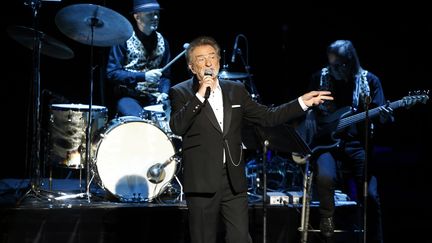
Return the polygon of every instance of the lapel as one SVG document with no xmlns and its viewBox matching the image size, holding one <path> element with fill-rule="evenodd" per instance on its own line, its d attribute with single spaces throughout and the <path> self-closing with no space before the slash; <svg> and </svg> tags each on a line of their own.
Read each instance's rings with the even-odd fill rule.
<svg viewBox="0 0 432 243">
<path fill-rule="evenodd" d="M 223 81 L 219 81 L 220 87 L 221 85 L 223 100 L 224 118 L 223 125 L 224 123 L 223 136 L 226 136 L 228 133 L 230 126 L 231 122 L 232 108 L 232 104 L 230 98 L 229 100 L 228 91 L 229 87 L 227 87 L 228 85 Z"/>
<path fill-rule="evenodd" d="M 232 108 L 232 104 L 230 99 L 228 95 L 229 91 L 229 87 L 225 81 L 219 80 L 219 84 L 222 90 L 223 103 L 224 115 L 224 121 L 223 132 L 222 132 L 212 108 L 210 104 L 205 104 L 202 109 L 210 121 L 213 126 L 221 133 L 222 133 L 224 137 L 228 132 L 230 127 L 231 122 Z M 194 78 L 193 77 L 192 88 L 194 96 L 199 87 L 198 81 Z"/>
<path fill-rule="evenodd" d="M 202 109 L 203 109 L 206 115 L 214 127 L 221 133 L 222 133 L 220 126 L 217 121 L 217 119 L 210 104 L 207 102 Z"/>
<path fill-rule="evenodd" d="M 210 104 L 207 101 L 207 103 L 203 105 L 202 109 L 205 114 L 208 118 L 213 126 L 222 134 L 222 131 L 217 121 L 217 119 L 212 109 Z M 195 76 L 192 79 L 192 88 L 191 86 L 192 91 L 192 95 L 195 95 L 199 88 L 199 83 Z"/>
</svg>

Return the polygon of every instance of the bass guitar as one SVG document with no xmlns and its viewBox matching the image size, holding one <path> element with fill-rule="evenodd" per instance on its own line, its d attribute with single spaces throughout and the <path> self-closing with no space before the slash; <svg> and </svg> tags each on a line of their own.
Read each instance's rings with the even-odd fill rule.
<svg viewBox="0 0 432 243">
<path fill-rule="evenodd" d="M 309 146 L 313 154 L 321 150 L 327 150 L 340 146 L 341 140 L 337 135 L 346 128 L 352 125 L 360 122 L 366 120 L 366 111 L 353 114 L 351 107 L 345 107 L 338 110 L 330 115 L 316 120 L 316 125 L 310 125 L 315 123 L 308 123 L 308 118 L 296 127 L 297 131 Z M 408 95 L 399 100 L 369 110 L 368 113 L 369 118 L 373 118 L 379 115 L 382 108 L 388 107 L 394 110 L 403 107 L 408 108 L 416 104 L 422 103 L 425 104 L 429 98 L 428 93 L 430 91 L 425 91 L 421 93 L 415 91 L 415 95 Z M 296 162 L 301 163 L 301 159 L 296 155 L 293 154 L 293 157 Z"/>
</svg>

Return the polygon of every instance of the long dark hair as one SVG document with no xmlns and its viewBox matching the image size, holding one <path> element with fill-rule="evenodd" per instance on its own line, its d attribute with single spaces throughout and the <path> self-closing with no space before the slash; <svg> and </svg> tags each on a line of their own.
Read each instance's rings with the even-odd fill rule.
<svg viewBox="0 0 432 243">
<path fill-rule="evenodd" d="M 327 54 L 333 54 L 338 58 L 338 63 L 332 65 L 337 65 L 344 68 L 344 72 L 352 78 L 361 70 L 361 66 L 356 50 L 353 45 L 351 41 L 347 40 L 336 40 L 328 46 L 327 50 Z"/>
</svg>

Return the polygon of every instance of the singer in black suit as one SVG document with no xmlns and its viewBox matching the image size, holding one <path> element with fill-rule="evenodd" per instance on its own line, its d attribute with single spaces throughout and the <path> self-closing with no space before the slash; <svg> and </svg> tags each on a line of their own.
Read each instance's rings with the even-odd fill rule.
<svg viewBox="0 0 432 243">
<path fill-rule="evenodd" d="M 182 136 L 182 160 L 184 168 L 184 190 L 186 194 L 186 200 L 189 211 L 189 224 L 191 243 L 216 243 L 219 221 L 221 217 L 225 226 L 226 242 L 244 243 L 251 242 L 248 227 L 248 211 L 247 184 L 243 154 L 241 132 L 242 124 L 244 119 L 264 126 L 271 126 L 278 125 L 304 114 L 308 107 L 319 104 L 332 98 L 327 91 L 313 91 L 303 95 L 297 99 L 274 108 L 269 108 L 253 101 L 242 83 L 217 79 L 220 66 L 220 48 L 214 39 L 210 37 L 199 37 L 191 42 L 186 52 L 186 59 L 188 66 L 194 77 L 171 87 L 169 94 L 172 106 L 170 126 L 174 133 Z"/>
</svg>

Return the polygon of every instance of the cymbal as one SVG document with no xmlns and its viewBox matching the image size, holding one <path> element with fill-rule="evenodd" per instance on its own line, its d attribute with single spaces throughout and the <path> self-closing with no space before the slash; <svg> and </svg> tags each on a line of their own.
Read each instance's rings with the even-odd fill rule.
<svg viewBox="0 0 432 243">
<path fill-rule="evenodd" d="M 133 31 L 132 25 L 130 23 L 125 17 L 111 9 L 102 6 L 91 4 L 75 4 L 62 9 L 56 14 L 55 23 L 62 33 L 74 40 L 83 44 L 106 47 L 118 44 L 129 39 Z"/>
<path fill-rule="evenodd" d="M 144 107 L 144 110 L 154 112 L 158 112 L 162 113 L 164 112 L 163 105 L 164 104 L 159 104 L 155 105 L 152 105 Z"/>
<path fill-rule="evenodd" d="M 7 29 L 8 34 L 15 40 L 26 47 L 32 50 L 34 49 L 35 37 L 40 36 L 40 53 L 48 56 L 60 59 L 69 59 L 74 57 L 74 54 L 72 50 L 64 44 L 57 40 L 47 35 L 40 31 L 38 31 L 32 28 L 21 26 L 9 26 Z"/>
<path fill-rule="evenodd" d="M 229 72 L 224 70 L 219 73 L 219 78 L 224 79 L 243 79 L 248 77 L 249 75 L 247 73 L 237 72 Z"/>
</svg>

